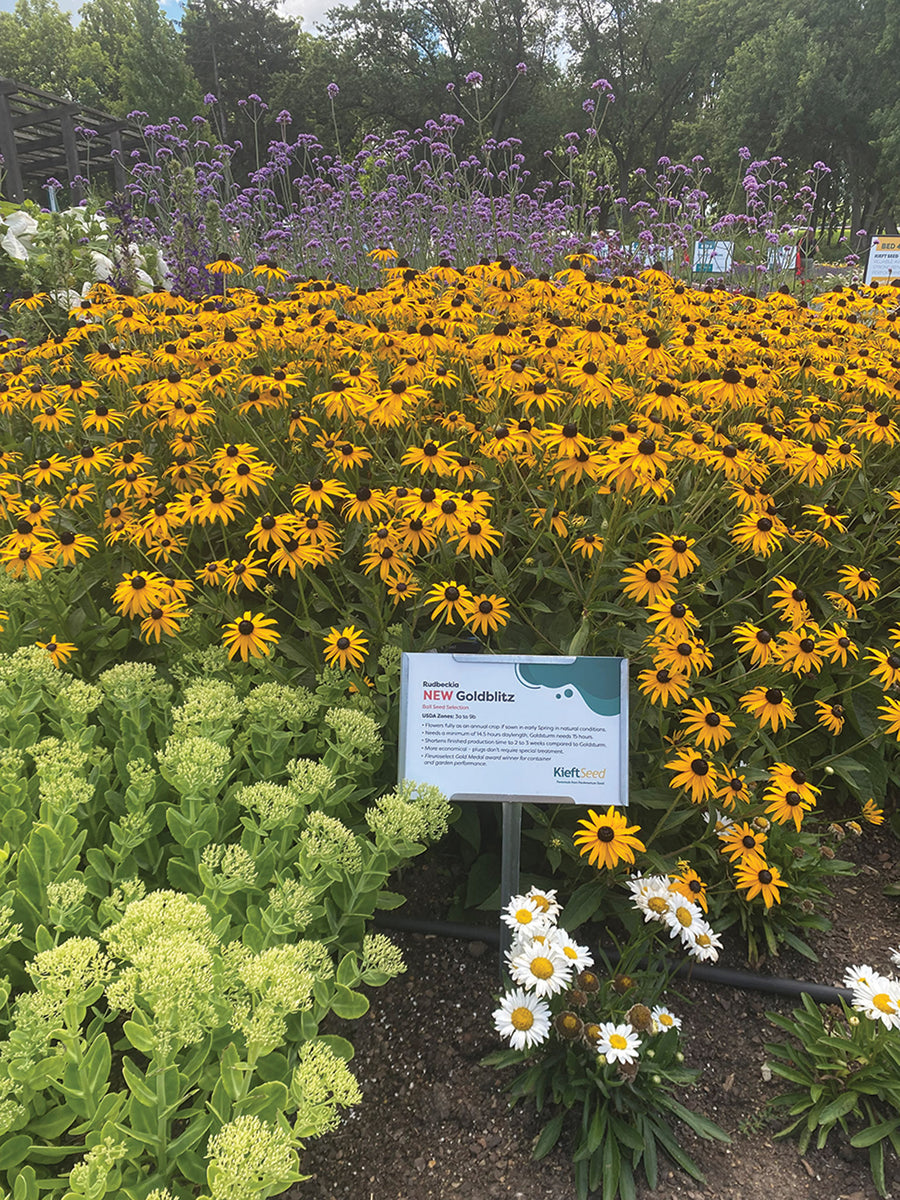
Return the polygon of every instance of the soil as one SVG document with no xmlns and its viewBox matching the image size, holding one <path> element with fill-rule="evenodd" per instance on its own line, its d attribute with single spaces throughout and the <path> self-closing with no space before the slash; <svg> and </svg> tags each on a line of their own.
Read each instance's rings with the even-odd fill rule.
<svg viewBox="0 0 900 1200">
<path fill-rule="evenodd" d="M 291 1191 L 291 1200 L 566 1200 L 574 1198 L 572 1168 L 564 1144 L 535 1164 L 530 1151 L 541 1126 L 528 1106 L 508 1107 L 501 1073 L 480 1061 L 498 1046 L 491 1017 L 499 984 L 497 949 L 482 943 L 414 933 L 394 933 L 405 954 L 408 973 L 370 992 L 371 1010 L 361 1021 L 331 1023 L 356 1046 L 354 1068 L 365 1098 L 334 1133 L 308 1143 L 301 1165 L 311 1178 Z M 705 1174 L 703 1185 L 661 1159 L 659 1185 L 653 1193 L 641 1178 L 638 1200 L 773 1200 L 877 1200 L 865 1154 L 831 1137 L 825 1150 L 810 1149 L 802 1158 L 794 1141 L 774 1138 L 777 1129 L 763 1107 L 778 1085 L 765 1068 L 764 1042 L 777 1036 L 765 1017 L 766 1011 L 790 1012 L 799 1001 L 762 992 L 733 989 L 680 980 L 666 995 L 682 1019 L 687 1064 L 702 1069 L 699 1084 L 680 1097 L 684 1103 L 714 1120 L 733 1138 L 730 1145 L 703 1141 L 682 1128 L 680 1142 Z M 884 886 L 900 881 L 900 845 L 890 833 L 867 831 L 863 839 L 841 848 L 857 864 L 856 874 L 835 881 L 831 932 L 812 939 L 818 964 L 789 952 L 754 969 L 759 973 L 838 985 L 848 964 L 863 963 L 888 971 L 888 951 L 897 944 L 898 900 L 883 896 Z M 446 896 L 446 878 L 431 857 L 402 880 L 409 916 L 443 917 L 439 895 Z M 900 1199 L 900 1162 L 888 1154 L 885 1167 L 888 1192 Z M 727 965 L 747 969 L 732 953 Z"/>
</svg>

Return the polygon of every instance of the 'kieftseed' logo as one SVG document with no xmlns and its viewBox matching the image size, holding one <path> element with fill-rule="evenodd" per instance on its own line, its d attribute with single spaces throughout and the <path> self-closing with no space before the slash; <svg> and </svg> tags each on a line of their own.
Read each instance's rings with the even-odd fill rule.
<svg viewBox="0 0 900 1200">
<path fill-rule="evenodd" d="M 553 777 L 556 779 L 586 779 L 601 780 L 605 779 L 606 769 L 591 769 L 580 767 L 560 767 L 553 768 Z"/>
</svg>

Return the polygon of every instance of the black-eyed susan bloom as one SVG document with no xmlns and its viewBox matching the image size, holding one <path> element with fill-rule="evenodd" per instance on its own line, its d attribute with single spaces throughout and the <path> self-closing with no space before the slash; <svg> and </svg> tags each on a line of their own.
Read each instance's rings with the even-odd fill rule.
<svg viewBox="0 0 900 1200">
<path fill-rule="evenodd" d="M 271 645 L 278 641 L 277 622 L 261 613 L 253 614 L 249 611 L 245 611 L 240 618 L 225 624 L 222 640 L 228 648 L 228 656 L 231 660 L 239 653 L 243 661 L 247 662 L 249 657 L 262 657 L 271 654 Z"/>
<path fill-rule="evenodd" d="M 867 569 L 848 565 L 842 568 L 839 573 L 839 579 L 840 585 L 845 591 L 850 592 L 858 599 L 869 599 L 874 598 L 878 595 L 880 584 L 879 580 Z"/>
<path fill-rule="evenodd" d="M 870 676 L 876 679 L 885 690 L 900 683 L 900 653 L 893 650 L 889 651 L 870 649 L 865 656 L 866 660 L 871 662 L 875 665 L 869 671 Z"/>
<path fill-rule="evenodd" d="M 676 757 L 665 764 L 667 770 L 673 771 L 673 777 L 669 785 L 674 788 L 682 788 L 690 793 L 692 803 L 702 803 L 715 794 L 719 784 L 719 772 L 715 764 L 701 752 L 691 747 L 684 747 Z"/>
<path fill-rule="evenodd" d="M 792 628 L 798 628 L 811 620 L 805 591 L 787 577 L 779 576 L 772 581 L 776 586 L 768 593 L 773 602 L 773 606 L 781 619 L 789 623 Z"/>
<path fill-rule="evenodd" d="M 734 727 L 734 722 L 724 714 L 715 710 L 711 702 L 705 698 L 697 698 L 692 707 L 684 710 L 680 722 L 685 728 L 685 733 L 692 741 L 696 740 L 702 747 L 718 750 L 732 737 L 731 731 Z"/>
<path fill-rule="evenodd" d="M 858 658 L 859 649 L 849 636 L 846 627 L 835 623 L 831 629 L 827 628 L 819 632 L 818 647 L 831 663 L 845 668 L 848 664 L 848 657 Z"/>
<path fill-rule="evenodd" d="M 778 824 L 785 824 L 792 821 L 799 833 L 804 815 L 813 807 L 815 802 L 802 794 L 798 789 L 793 787 L 772 786 L 764 794 L 763 799 L 766 804 L 765 814 Z"/>
<path fill-rule="evenodd" d="M 505 598 L 495 595 L 480 594 L 472 597 L 471 608 L 464 622 L 466 626 L 475 632 L 484 635 L 495 631 L 508 623 L 509 619 L 509 604 Z"/>
<path fill-rule="evenodd" d="M 641 831 L 639 825 L 629 825 L 625 816 L 610 805 L 605 813 L 598 813 L 592 809 L 588 809 L 588 818 L 577 822 L 581 828 L 575 832 L 573 840 L 581 855 L 587 857 L 590 865 L 611 869 L 621 861 L 630 864 L 635 863 L 635 852 L 644 852 L 645 846 L 636 835 Z"/>
<path fill-rule="evenodd" d="M 749 856 L 756 855 L 762 856 L 763 852 L 762 848 L 767 840 L 767 835 L 764 830 L 758 829 L 746 822 L 738 824 L 732 824 L 729 829 L 720 835 L 720 852 L 729 858 L 730 862 L 737 862 Z"/>
<path fill-rule="evenodd" d="M 775 731 L 793 721 L 796 715 L 794 707 L 780 688 L 768 688 L 761 685 L 742 695 L 740 699 L 741 708 L 755 718 L 762 728 L 770 727 Z"/>
<path fill-rule="evenodd" d="M 679 704 L 687 697 L 689 688 L 688 676 L 678 672 L 673 672 L 666 668 L 642 671 L 638 677 L 638 687 L 642 694 L 648 696 L 651 704 L 667 707 L 670 701 Z"/>
<path fill-rule="evenodd" d="M 886 724 L 886 733 L 894 734 L 900 741 L 900 701 L 888 698 L 886 704 L 878 707 L 879 719 Z"/>
<path fill-rule="evenodd" d="M 669 571 L 659 566 L 651 559 L 646 559 L 628 568 L 620 578 L 625 595 L 636 602 L 653 605 L 673 600 L 677 584 L 676 577 Z"/>
<path fill-rule="evenodd" d="M 788 531 L 786 525 L 775 516 L 751 514 L 740 521 L 732 531 L 731 536 L 736 545 L 748 550 L 756 556 L 766 558 L 779 549 Z"/>
<path fill-rule="evenodd" d="M 843 729 L 846 717 L 846 712 L 843 706 L 839 703 L 831 701 L 816 701 L 815 705 L 816 711 L 816 719 L 818 724 L 834 736 L 840 734 Z"/>
<path fill-rule="evenodd" d="M 873 798 L 869 798 L 863 805 L 861 815 L 867 822 L 875 826 L 880 825 L 884 822 L 884 811 L 877 806 Z"/>
<path fill-rule="evenodd" d="M 51 658 L 54 664 L 57 668 L 68 661 L 77 648 L 76 644 L 63 641 L 53 635 L 49 641 L 45 642 L 39 641 L 35 644 L 47 651 Z"/>
<path fill-rule="evenodd" d="M 146 616 L 142 619 L 140 628 L 142 637 L 149 643 L 152 639 L 159 643 L 163 635 L 171 637 L 177 636 L 181 631 L 181 626 L 189 614 L 186 608 L 176 600 L 167 600 L 150 609 Z"/>
<path fill-rule="evenodd" d="M 351 625 L 339 630 L 333 626 L 324 640 L 324 657 L 329 666 L 338 666 L 342 671 L 348 668 L 359 669 L 365 660 L 368 640 L 355 626 Z"/>
<path fill-rule="evenodd" d="M 679 862 L 679 874 L 669 875 L 670 889 L 677 892 L 701 907 L 704 911 L 708 911 L 708 903 L 705 884 L 697 872 L 686 862 Z"/>
<path fill-rule="evenodd" d="M 158 606 L 162 602 L 164 579 L 159 573 L 150 571 L 135 571 L 125 573 L 122 579 L 113 592 L 113 599 L 122 615 L 131 617 L 146 616 L 150 609 Z"/>
<path fill-rule="evenodd" d="M 817 643 L 818 628 L 814 626 L 808 626 L 786 632 L 779 638 L 778 647 L 782 673 L 788 671 L 800 675 L 819 671 L 822 664 L 822 655 Z"/>
<path fill-rule="evenodd" d="M 735 871 L 737 887 L 747 893 L 745 898 L 749 901 L 761 895 L 767 909 L 771 908 L 773 904 L 780 903 L 780 890 L 789 886 L 783 879 L 776 867 L 768 864 L 764 858 L 759 855 L 751 855 L 741 860 Z"/>
<path fill-rule="evenodd" d="M 750 622 L 744 622 L 733 629 L 733 640 L 740 653 L 749 655 L 752 666 L 764 666 L 773 661 L 777 662 L 779 658 L 779 652 L 774 636 L 766 630 Z"/>
<path fill-rule="evenodd" d="M 425 603 L 435 606 L 430 614 L 432 621 L 442 620 L 446 624 L 454 624 L 458 619 L 464 621 L 469 616 L 473 597 L 471 591 L 454 580 L 441 582 L 432 587 L 425 596 Z"/>
</svg>

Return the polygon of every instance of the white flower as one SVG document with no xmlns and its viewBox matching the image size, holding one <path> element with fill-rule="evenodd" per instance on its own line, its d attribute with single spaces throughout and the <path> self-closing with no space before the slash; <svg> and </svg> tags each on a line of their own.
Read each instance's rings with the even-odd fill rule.
<svg viewBox="0 0 900 1200">
<path fill-rule="evenodd" d="M 639 1056 L 640 1038 L 629 1024 L 616 1025 L 612 1021 L 599 1024 L 599 1033 L 595 1044 L 598 1054 L 604 1057 L 607 1063 L 630 1063 L 636 1061 Z"/>
<path fill-rule="evenodd" d="M 634 906 L 643 913 L 645 922 L 653 920 L 664 920 L 676 902 L 675 896 L 666 877 L 658 875 L 644 877 L 638 876 L 627 882 L 632 894 Z"/>
<path fill-rule="evenodd" d="M 546 1003 L 521 989 L 515 989 L 503 997 L 499 1007 L 493 1014 L 496 1029 L 501 1036 L 509 1039 L 512 1048 L 519 1050 L 530 1048 L 544 1042 L 549 1035 L 550 1025 L 550 1009 Z"/>
<path fill-rule="evenodd" d="M 557 893 L 555 889 L 544 890 L 532 886 L 526 894 L 526 898 L 535 901 L 546 919 L 554 924 L 561 911 L 562 907 L 557 901 Z"/>
<path fill-rule="evenodd" d="M 846 969 L 843 979 L 843 987 L 850 989 L 867 986 L 877 977 L 878 973 L 871 967 L 867 965 L 856 965 Z"/>
<path fill-rule="evenodd" d="M 550 946 L 559 954 L 568 961 L 574 971 L 579 972 L 593 965 L 594 960 L 588 948 L 579 944 L 563 929 L 555 929 L 550 931 L 548 939 Z"/>
<path fill-rule="evenodd" d="M 699 927 L 701 931 L 709 928 L 698 905 L 677 894 L 671 908 L 661 919 L 669 930 L 672 938 L 679 937 L 685 945 L 693 944 L 691 932 Z"/>
<path fill-rule="evenodd" d="M 891 960 L 896 966 L 900 967 L 900 949 L 894 949 L 889 952 Z"/>
<path fill-rule="evenodd" d="M 563 990 L 570 982 L 573 968 L 566 959 L 549 945 L 535 945 L 532 950 L 524 952 L 513 959 L 510 965 L 510 972 L 514 981 L 524 987 L 528 988 L 539 996 L 551 996 Z"/>
<path fill-rule="evenodd" d="M 888 1028 L 900 1028 L 900 983 L 888 977 L 874 975 L 870 981 L 854 987 L 852 1006 L 872 1020 L 879 1020 Z"/>
<path fill-rule="evenodd" d="M 538 903 L 525 895 L 513 896 L 501 914 L 501 920 L 510 928 L 516 932 L 533 934 L 546 931 L 548 923 Z"/>
<path fill-rule="evenodd" d="M 703 928 L 697 928 L 691 944 L 687 948 L 691 957 L 698 961 L 716 961 L 719 955 L 719 951 L 722 947 L 721 936 L 713 932 L 710 926 Z"/>
<path fill-rule="evenodd" d="M 663 1005 L 657 1005 L 651 1011 L 651 1015 L 653 1022 L 653 1029 L 654 1033 L 665 1032 L 672 1029 L 680 1030 L 682 1024 L 681 1019 L 677 1017 Z"/>
</svg>

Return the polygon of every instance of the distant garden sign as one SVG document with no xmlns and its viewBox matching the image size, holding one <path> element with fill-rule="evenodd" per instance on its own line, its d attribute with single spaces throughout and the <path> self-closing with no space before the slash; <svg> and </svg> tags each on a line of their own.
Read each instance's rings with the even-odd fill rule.
<svg viewBox="0 0 900 1200">
<path fill-rule="evenodd" d="M 865 285 L 876 283 L 889 283 L 893 280 L 900 278 L 900 237 L 873 237 L 870 244 L 864 280 Z"/>
<path fill-rule="evenodd" d="M 628 715 L 627 660 L 611 657 L 492 656 L 418 653 L 402 655 L 399 778 L 435 784 L 454 801 L 504 800 L 525 803 L 565 803 L 603 805 L 628 805 Z"/>
</svg>

